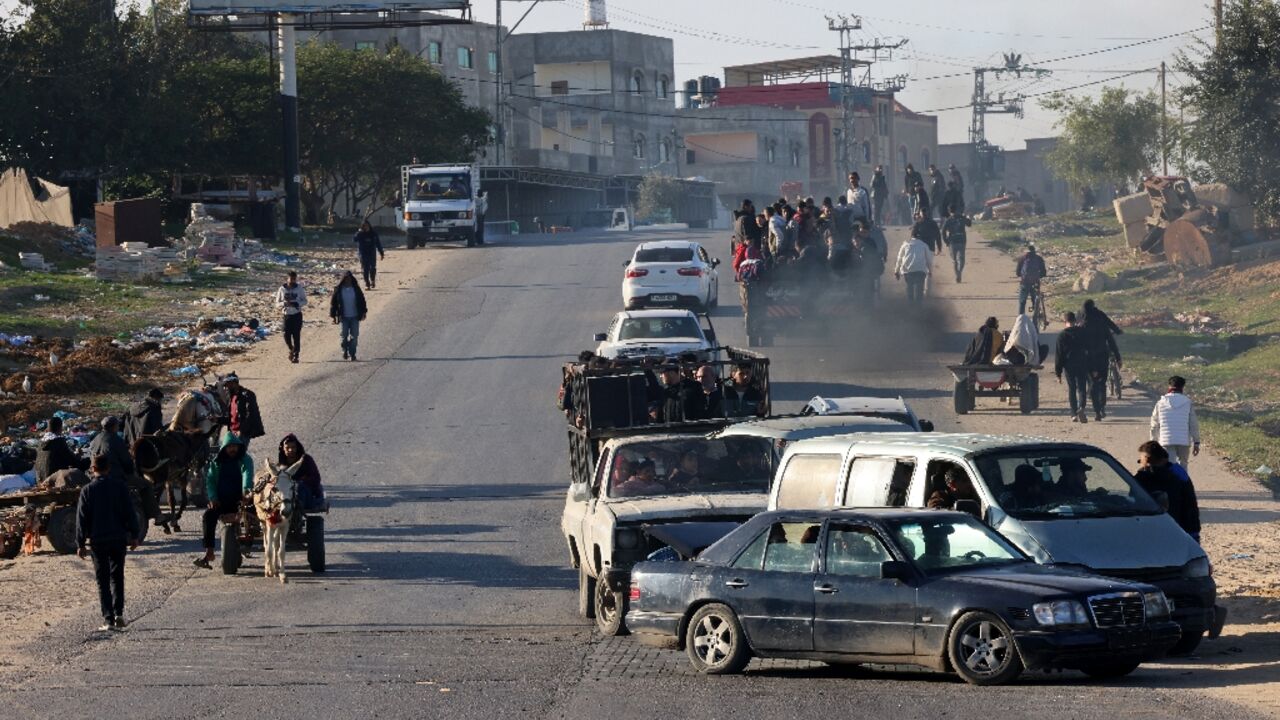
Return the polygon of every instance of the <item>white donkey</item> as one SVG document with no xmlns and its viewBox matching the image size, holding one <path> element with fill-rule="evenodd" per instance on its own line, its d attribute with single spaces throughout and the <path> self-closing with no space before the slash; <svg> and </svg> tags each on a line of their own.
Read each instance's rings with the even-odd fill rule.
<svg viewBox="0 0 1280 720">
<path fill-rule="evenodd" d="M 287 468 L 282 468 L 270 460 L 267 467 L 255 482 L 252 497 L 256 513 L 262 527 L 264 544 L 264 577 L 280 577 L 281 584 L 287 582 L 284 559 L 286 540 L 296 500 L 296 487 L 292 476 L 302 465 L 302 460 Z"/>
</svg>

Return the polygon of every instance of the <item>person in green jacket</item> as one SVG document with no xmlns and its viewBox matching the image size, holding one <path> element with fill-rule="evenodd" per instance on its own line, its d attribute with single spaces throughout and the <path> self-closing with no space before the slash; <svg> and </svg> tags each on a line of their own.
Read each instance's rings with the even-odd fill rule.
<svg viewBox="0 0 1280 720">
<path fill-rule="evenodd" d="M 215 557 L 214 545 L 217 525 L 221 515 L 237 512 L 243 498 L 252 491 L 254 476 L 254 463 L 243 442 L 237 435 L 229 431 L 223 435 L 218 455 L 206 466 L 205 478 L 206 490 L 209 504 L 203 515 L 203 543 L 205 555 L 195 560 L 194 565 L 209 569 Z"/>
</svg>

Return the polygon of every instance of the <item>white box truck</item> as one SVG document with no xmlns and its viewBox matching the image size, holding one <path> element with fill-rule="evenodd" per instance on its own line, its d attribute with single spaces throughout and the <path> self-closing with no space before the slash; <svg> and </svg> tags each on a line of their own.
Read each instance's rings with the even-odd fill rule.
<svg viewBox="0 0 1280 720">
<path fill-rule="evenodd" d="M 408 248 L 424 246 L 428 240 L 464 240 L 468 246 L 475 245 L 477 225 L 476 201 L 480 190 L 479 169 L 474 165 L 442 165 L 406 165 L 401 168 L 401 206 L 397 213 L 398 225 L 406 232 Z"/>
</svg>

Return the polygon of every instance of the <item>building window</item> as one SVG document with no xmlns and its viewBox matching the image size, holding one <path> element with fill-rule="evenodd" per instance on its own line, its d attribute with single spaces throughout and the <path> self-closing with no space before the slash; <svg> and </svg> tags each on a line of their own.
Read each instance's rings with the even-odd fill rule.
<svg viewBox="0 0 1280 720">
<path fill-rule="evenodd" d="M 630 92 L 633 94 L 641 94 L 643 91 L 644 77 L 642 71 L 638 70 L 633 72 L 630 81 Z"/>
<path fill-rule="evenodd" d="M 355 48 L 357 51 L 368 50 L 372 50 L 376 49 L 376 43 L 372 42 L 355 42 Z"/>
<path fill-rule="evenodd" d="M 490 51 L 487 56 L 488 64 L 488 69 L 491 74 L 496 74 L 498 70 L 498 54 L 494 51 Z"/>
<path fill-rule="evenodd" d="M 659 163 L 667 163 L 671 161 L 672 157 L 672 145 L 671 140 L 663 138 L 659 146 Z"/>
<path fill-rule="evenodd" d="M 899 147 L 898 154 L 898 163 L 900 168 L 905 172 L 905 168 L 910 162 L 909 153 L 905 145 Z"/>
<path fill-rule="evenodd" d="M 646 150 L 645 145 L 645 137 L 641 134 L 637 134 L 633 142 L 633 157 L 637 159 L 644 159 Z"/>
<path fill-rule="evenodd" d="M 474 69 L 474 50 L 466 47 L 459 47 L 457 52 L 458 62 L 459 68 Z"/>
<path fill-rule="evenodd" d="M 931 163 L 931 157 L 930 152 L 928 148 L 922 148 L 921 153 L 921 166 L 926 169 Z"/>
<path fill-rule="evenodd" d="M 696 163 L 696 152 L 692 149 L 688 149 L 686 152 L 686 165 L 692 165 Z"/>
<path fill-rule="evenodd" d="M 890 131 L 889 122 L 889 108 L 888 103 L 880 103 L 878 106 L 878 120 L 879 134 L 883 136 L 888 136 Z"/>
<path fill-rule="evenodd" d="M 871 160 L 871 145 L 869 141 L 864 141 L 862 144 L 862 155 L 863 157 L 862 162 L 865 164 L 870 164 Z"/>
<path fill-rule="evenodd" d="M 766 160 L 768 164 L 774 164 L 776 161 L 776 142 L 772 140 L 768 140 L 766 147 Z"/>
<path fill-rule="evenodd" d="M 800 151 L 799 147 L 793 145 L 791 151 L 791 165 L 794 167 L 800 167 Z"/>
<path fill-rule="evenodd" d="M 442 50 L 441 45 L 439 42 L 433 41 L 428 44 L 428 60 L 433 64 L 441 64 Z"/>
<path fill-rule="evenodd" d="M 552 95 L 569 95 L 569 85 L 568 81 L 553 81 L 550 86 Z"/>
<path fill-rule="evenodd" d="M 657 87 L 657 97 L 661 99 L 665 99 L 669 97 L 670 91 L 670 81 L 668 77 L 664 75 L 659 77 Z"/>
</svg>

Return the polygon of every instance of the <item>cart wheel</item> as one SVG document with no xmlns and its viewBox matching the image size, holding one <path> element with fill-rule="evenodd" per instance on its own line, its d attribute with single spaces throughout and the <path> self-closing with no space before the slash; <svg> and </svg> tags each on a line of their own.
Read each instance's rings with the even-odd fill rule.
<svg viewBox="0 0 1280 720">
<path fill-rule="evenodd" d="M 324 518 L 317 516 L 307 516 L 306 521 L 306 532 L 307 554 L 309 566 L 312 572 L 318 574 L 326 572 L 326 566 L 324 528 Z"/>
<path fill-rule="evenodd" d="M 50 544 L 59 554 L 71 554 L 77 552 L 76 533 L 76 508 L 71 506 L 56 509 L 50 516 L 45 532 Z"/>
<path fill-rule="evenodd" d="M 138 524 L 140 531 L 137 541 L 140 545 L 145 539 L 148 532 L 149 520 L 146 515 L 141 499 L 137 492 L 131 491 L 130 498 L 135 515 L 138 519 Z"/>
<path fill-rule="evenodd" d="M 1020 391 L 1019 402 L 1019 408 L 1022 414 L 1029 414 L 1039 407 L 1039 399 L 1038 376 L 1032 373 L 1022 382 Z"/>
<path fill-rule="evenodd" d="M 234 574 L 238 571 L 243 561 L 237 527 L 233 525 L 224 525 L 222 532 L 222 554 L 221 565 L 223 573 L 227 575 Z"/>
<path fill-rule="evenodd" d="M 957 381 L 954 388 L 953 397 L 954 411 L 959 415 L 964 415 L 973 409 L 975 400 L 973 396 L 971 387 L 968 381 Z"/>
<path fill-rule="evenodd" d="M 15 558 L 20 553 L 23 537 L 19 534 L 8 535 L 0 536 L 0 559 L 6 560 Z"/>
</svg>

